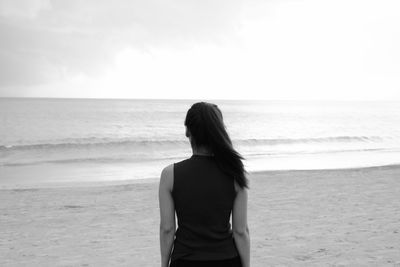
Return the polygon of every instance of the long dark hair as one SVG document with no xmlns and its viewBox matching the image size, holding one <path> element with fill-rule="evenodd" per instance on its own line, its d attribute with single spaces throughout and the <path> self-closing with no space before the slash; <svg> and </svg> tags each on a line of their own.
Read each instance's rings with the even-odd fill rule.
<svg viewBox="0 0 400 267">
<path fill-rule="evenodd" d="M 246 172 L 242 161 L 244 158 L 233 148 L 231 140 L 224 125 L 222 113 L 217 105 L 204 102 L 199 102 L 192 105 L 188 111 L 184 123 L 190 132 L 193 144 L 197 147 L 203 146 L 209 149 L 213 154 L 220 169 L 225 173 L 234 179 L 241 188 L 248 188 L 248 181 L 246 177 Z"/>
</svg>

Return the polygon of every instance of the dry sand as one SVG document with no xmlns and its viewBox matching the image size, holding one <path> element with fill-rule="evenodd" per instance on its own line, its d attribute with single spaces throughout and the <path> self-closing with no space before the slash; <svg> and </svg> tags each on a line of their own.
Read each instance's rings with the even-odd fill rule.
<svg viewBox="0 0 400 267">
<path fill-rule="evenodd" d="M 400 266 L 400 166 L 358 169 L 313 171 L 286 171 L 257 173 L 250 175 L 251 185 L 249 201 L 249 220 L 252 248 L 252 266 Z M 126 185 L 67 187 L 61 188 L 0 190 L 0 266 L 159 266 L 157 180 Z"/>
</svg>

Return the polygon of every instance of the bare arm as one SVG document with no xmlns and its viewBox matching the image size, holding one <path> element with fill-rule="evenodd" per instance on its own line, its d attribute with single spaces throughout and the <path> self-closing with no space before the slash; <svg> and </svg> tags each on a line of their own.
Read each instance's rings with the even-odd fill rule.
<svg viewBox="0 0 400 267">
<path fill-rule="evenodd" d="M 237 194 L 234 203 L 232 214 L 232 222 L 233 234 L 236 246 L 238 250 L 242 263 L 243 267 L 250 267 L 250 236 L 247 221 L 247 204 L 248 196 L 247 189 L 241 188 L 235 183 L 235 187 L 237 191 Z"/>
<path fill-rule="evenodd" d="M 175 210 L 173 201 L 172 197 L 173 177 L 173 165 L 168 165 L 162 172 L 160 180 L 159 189 L 159 196 L 160 218 L 160 239 L 161 261 L 161 267 L 167 267 L 169 263 L 174 240 L 175 230 Z"/>
</svg>

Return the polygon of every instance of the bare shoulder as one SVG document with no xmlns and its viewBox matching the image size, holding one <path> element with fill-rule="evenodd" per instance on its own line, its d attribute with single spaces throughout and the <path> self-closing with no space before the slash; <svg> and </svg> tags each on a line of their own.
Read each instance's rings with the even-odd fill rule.
<svg viewBox="0 0 400 267">
<path fill-rule="evenodd" d="M 173 170 L 174 164 L 171 164 L 167 166 L 162 170 L 161 176 L 162 178 L 164 177 L 168 177 L 173 176 Z"/>
<path fill-rule="evenodd" d="M 234 188 L 236 193 L 243 193 L 247 194 L 247 189 L 245 188 L 240 187 L 240 186 L 235 180 L 234 182 Z"/>
<path fill-rule="evenodd" d="M 174 165 L 172 164 L 171 164 L 167 166 L 162 170 L 160 181 L 160 187 L 163 187 L 167 189 L 172 190 L 173 183 L 173 179 L 174 173 L 173 174 L 174 169 Z"/>
</svg>

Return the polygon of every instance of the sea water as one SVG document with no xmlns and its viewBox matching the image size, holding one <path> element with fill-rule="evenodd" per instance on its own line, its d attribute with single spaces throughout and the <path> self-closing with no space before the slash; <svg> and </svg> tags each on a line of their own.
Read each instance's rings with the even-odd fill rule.
<svg viewBox="0 0 400 267">
<path fill-rule="evenodd" d="M 25 98 L 0 98 L 0 185 L 8 185 L 67 182 L 94 182 L 154 178 L 159 177 L 163 167 L 191 156 L 192 151 L 188 140 L 185 136 L 184 119 L 187 111 L 196 100 L 69 99 Z M 208 102 L 215 102 L 223 112 L 224 120 L 234 146 L 245 158 L 245 165 L 248 171 L 347 168 L 400 164 L 400 102 L 274 101 L 249 101 L 217 100 Z"/>
</svg>

